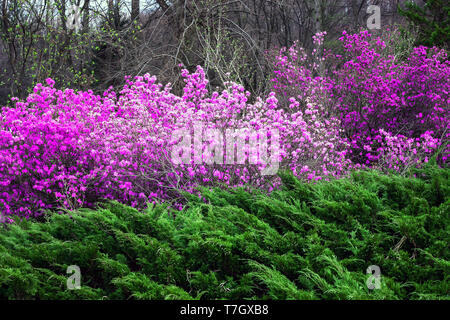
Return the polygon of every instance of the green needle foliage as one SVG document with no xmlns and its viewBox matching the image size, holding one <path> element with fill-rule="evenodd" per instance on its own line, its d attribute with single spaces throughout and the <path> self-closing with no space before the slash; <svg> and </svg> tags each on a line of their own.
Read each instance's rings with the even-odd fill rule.
<svg viewBox="0 0 450 320">
<path fill-rule="evenodd" d="M 403 9 L 399 6 L 399 12 L 408 19 L 411 23 L 417 27 L 420 33 L 419 44 L 431 47 L 434 46 L 445 47 L 449 50 L 450 38 L 450 4 L 445 0 L 427 0 L 423 8 L 412 2 L 405 3 L 405 8 Z"/>
<path fill-rule="evenodd" d="M 449 299 L 450 241 L 450 170 L 430 165 L 426 168 L 412 170 L 408 176 L 384 175 L 375 171 L 359 171 L 344 179 L 306 184 L 287 174 L 281 174 L 284 187 L 268 196 L 256 191 L 203 189 L 203 199 L 186 194 L 188 202 L 184 210 L 176 214 L 164 205 L 151 206 L 144 213 L 118 203 L 106 203 L 96 210 L 83 209 L 69 214 L 48 214 L 46 222 L 22 221 L 0 227 L 0 299 L 380 299 Z M 81 270 L 81 290 L 67 290 L 68 265 L 78 265 Z M 366 283 L 369 276 L 365 271 L 372 264 L 381 268 L 381 289 L 368 290 Z"/>
</svg>

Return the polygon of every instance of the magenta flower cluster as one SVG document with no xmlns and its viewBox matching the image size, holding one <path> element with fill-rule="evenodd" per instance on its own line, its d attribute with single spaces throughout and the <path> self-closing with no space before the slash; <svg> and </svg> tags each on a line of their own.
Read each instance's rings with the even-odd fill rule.
<svg viewBox="0 0 450 320">
<path fill-rule="evenodd" d="M 428 160 L 428 154 L 449 140 L 450 134 L 450 62 L 445 51 L 436 48 L 416 47 L 406 59 L 400 60 L 395 56 L 380 37 L 374 38 L 367 30 L 356 34 L 347 34 L 345 31 L 340 39 L 344 53 L 340 55 L 331 53 L 320 49 L 325 33 L 318 34 L 313 38 L 317 48 L 309 55 L 295 44 L 288 49 L 282 48 L 274 58 L 275 74 L 273 81 L 274 90 L 279 94 L 286 97 L 293 96 L 303 101 L 308 98 L 314 103 L 324 105 L 330 119 L 336 119 L 345 133 L 342 137 L 351 145 L 349 156 L 353 163 L 368 166 L 376 166 L 400 170 L 406 166 L 420 163 Z M 447 146 L 440 161 L 446 164 L 450 150 Z M 326 64 L 326 70 L 320 68 Z"/>
<path fill-rule="evenodd" d="M 177 209 L 181 206 L 179 189 L 195 193 L 198 185 L 254 186 L 270 192 L 280 184 L 277 176 L 266 176 L 259 174 L 266 164 L 249 161 L 249 150 L 245 150 L 243 162 L 228 164 L 217 162 L 212 146 L 223 146 L 209 129 L 276 129 L 279 134 L 279 149 L 276 153 L 280 169 L 288 169 L 300 178 L 312 181 L 345 175 L 349 170 L 366 166 L 382 166 L 398 170 L 427 161 L 429 156 L 448 138 L 449 64 L 444 53 L 436 49 L 416 48 L 407 61 L 395 61 L 394 57 L 381 55 L 384 45 L 380 39 L 371 40 L 367 32 L 355 35 L 344 34 L 342 40 L 348 56 L 340 56 L 314 51 L 311 57 L 295 46 L 281 51 L 274 61 L 276 68 L 273 93 L 249 103 L 250 93 L 240 85 L 229 81 L 221 92 L 210 91 L 203 69 L 199 66 L 193 74 L 182 68 L 185 85 L 182 95 L 173 94 L 170 83 L 164 86 L 151 76 L 128 77 L 122 91 L 107 90 L 101 97 L 90 91 L 56 90 L 53 79 L 47 79 L 47 84 L 37 84 L 33 92 L 23 102 L 13 98 L 14 106 L 3 108 L 0 114 L 0 212 L 7 216 L 17 215 L 22 217 L 37 216 L 47 209 L 61 207 L 69 209 L 93 205 L 100 200 L 113 199 L 138 207 L 154 202 L 168 202 Z M 202 159 L 200 163 L 192 157 L 189 163 L 174 163 L 171 151 L 180 141 L 172 135 L 179 129 L 193 131 L 197 123 L 203 123 Z M 337 62 L 328 74 L 322 65 L 329 61 Z M 314 40 L 319 46 L 325 34 L 317 34 Z"/>
<path fill-rule="evenodd" d="M 265 99 L 257 98 L 254 104 L 248 102 L 250 93 L 238 84 L 228 83 L 222 92 L 208 92 L 208 82 L 202 68 L 198 67 L 193 74 L 184 69 L 180 71 L 186 82 L 182 96 L 173 95 L 170 85 L 156 84 L 156 78 L 149 75 L 127 79 L 121 92 L 107 91 L 101 97 L 90 91 L 56 90 L 52 79 L 47 79 L 47 85 L 38 84 L 25 101 L 14 100 L 15 105 L 2 110 L 0 121 L 0 209 L 5 215 L 34 216 L 49 208 L 62 207 L 70 209 L 92 205 L 98 200 L 113 199 L 136 206 L 142 206 L 149 202 L 172 201 L 172 205 L 178 206 L 177 197 L 179 189 L 193 192 L 197 185 L 218 185 L 241 186 L 250 184 L 270 191 L 278 184 L 277 176 L 261 176 L 260 171 L 264 165 L 251 165 L 247 153 L 243 164 L 229 164 L 211 163 L 208 158 L 215 155 L 203 153 L 203 163 L 174 164 L 171 158 L 171 149 L 177 142 L 171 134 L 178 129 L 193 129 L 195 123 L 201 122 L 206 137 L 203 151 L 216 141 L 207 138 L 207 129 L 245 129 L 276 128 L 279 133 L 278 161 L 281 168 L 290 168 L 299 176 L 315 180 L 330 176 L 339 176 L 347 171 L 351 163 L 346 157 L 347 144 L 340 142 L 338 122 L 321 119 L 320 107 L 312 104 L 302 111 L 298 109 L 298 102 L 293 98 L 288 112 L 280 107 L 273 92 Z"/>
</svg>

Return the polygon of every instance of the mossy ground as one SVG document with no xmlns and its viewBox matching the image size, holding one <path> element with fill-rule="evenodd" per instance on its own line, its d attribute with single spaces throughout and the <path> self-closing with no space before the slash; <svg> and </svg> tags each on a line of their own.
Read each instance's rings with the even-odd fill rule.
<svg viewBox="0 0 450 320">
<path fill-rule="evenodd" d="M 384 175 L 374 171 L 356 172 L 348 178 L 311 184 L 303 183 L 288 174 L 282 174 L 283 188 L 268 196 L 256 191 L 232 190 L 202 190 L 207 203 L 189 195 L 187 207 L 176 215 L 164 205 L 156 205 L 142 212 L 118 203 L 104 203 L 96 210 L 83 209 L 69 214 L 48 214 L 45 222 L 23 221 L 0 227 L 0 299 L 303 299 L 449 299 L 450 243 L 450 170 L 429 166 L 424 169 L 411 171 L 409 176 Z M 81 290 L 67 290 L 68 265 L 78 265 L 81 269 Z M 375 264 L 381 268 L 381 289 L 368 290 L 366 268 Z"/>
</svg>

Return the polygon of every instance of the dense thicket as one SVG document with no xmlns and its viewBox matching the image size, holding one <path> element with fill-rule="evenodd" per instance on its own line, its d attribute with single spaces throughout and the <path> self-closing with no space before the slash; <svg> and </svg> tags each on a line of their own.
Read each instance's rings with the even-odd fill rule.
<svg viewBox="0 0 450 320">
<path fill-rule="evenodd" d="M 245 298 L 280 299 L 449 299 L 450 183 L 450 170 L 429 165 L 424 169 L 408 171 L 408 177 L 383 175 L 375 171 L 359 171 L 344 179 L 305 184 L 289 174 L 282 174 L 283 187 L 268 197 L 256 191 L 203 189 L 201 198 L 187 194 L 189 205 L 175 216 L 166 206 L 156 205 L 141 213 L 132 208 L 116 203 L 105 204 L 96 210 L 81 210 L 67 214 L 47 214 L 46 222 L 26 221 L 0 226 L 0 299 L 241 299 Z M 66 290 L 66 270 L 69 265 L 78 265 L 81 269 L 81 290 Z M 366 285 L 366 268 L 377 264 L 381 269 L 381 289 L 370 291 Z"/>
<path fill-rule="evenodd" d="M 260 94 L 268 88 L 270 65 L 265 58 L 265 52 L 276 47 L 289 46 L 297 39 L 307 50 L 312 48 L 311 37 L 317 32 L 326 31 L 335 41 L 343 29 L 353 32 L 366 27 L 369 14 L 366 10 L 369 4 L 366 0 L 286 0 L 282 1 L 262 0 L 86 0 L 0 0 L 0 106 L 9 103 L 9 98 L 15 96 L 22 98 L 28 94 L 36 83 L 43 82 L 48 76 L 57 81 L 58 88 L 90 89 L 100 93 L 111 85 L 116 87 L 122 85 L 126 75 L 142 75 L 148 72 L 157 76 L 165 83 L 181 84 L 177 67 L 179 63 L 185 64 L 191 73 L 198 64 L 204 67 L 213 86 L 222 85 L 229 73 L 232 80 L 241 83 L 253 93 Z M 397 4 L 407 0 L 385 0 L 374 3 L 381 7 L 383 30 L 402 20 L 397 11 Z M 74 10 L 79 12 L 79 26 L 74 19 Z"/>
</svg>

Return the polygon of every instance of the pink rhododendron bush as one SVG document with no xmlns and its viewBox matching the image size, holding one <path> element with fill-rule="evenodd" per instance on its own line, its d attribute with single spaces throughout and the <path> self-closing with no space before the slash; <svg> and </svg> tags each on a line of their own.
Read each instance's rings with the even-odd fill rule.
<svg viewBox="0 0 450 320">
<path fill-rule="evenodd" d="M 340 130 L 337 122 L 322 119 L 320 107 L 310 104 L 304 112 L 297 109 L 297 102 L 293 98 L 290 112 L 281 109 L 273 93 L 264 100 L 259 97 L 254 104 L 248 103 L 249 93 L 241 86 L 230 82 L 222 92 L 209 92 L 203 70 L 199 66 L 194 74 L 182 69 L 186 84 L 182 96 L 173 95 L 170 85 L 156 84 L 156 78 L 148 75 L 127 80 L 123 90 L 117 93 L 110 90 L 99 96 L 89 92 L 75 92 L 69 89 L 63 91 L 55 89 L 53 80 L 48 79 L 46 87 L 39 83 L 25 101 L 15 101 L 15 106 L 3 109 L 0 120 L 0 209 L 7 215 L 34 216 L 49 208 L 62 207 L 70 209 L 93 205 L 97 200 L 114 199 L 138 207 L 154 201 L 170 201 L 173 206 L 178 206 L 178 190 L 193 191 L 198 184 L 236 186 L 251 185 L 270 191 L 278 184 L 276 173 L 264 176 L 261 171 L 270 165 L 293 170 L 297 175 L 309 179 L 319 179 L 329 176 L 339 176 L 350 168 L 350 161 L 346 159 L 347 144 L 339 139 Z M 224 152 L 221 159 L 220 146 L 226 145 L 223 139 L 225 129 L 242 130 L 241 137 L 244 147 L 229 153 Z M 267 143 L 266 160 L 251 152 L 252 139 L 259 138 L 255 133 L 265 137 Z M 202 140 L 200 153 L 188 144 L 179 144 L 190 136 L 192 144 Z M 241 146 L 236 140 L 229 140 L 229 144 Z M 193 130 L 200 125 L 200 133 Z"/>
<path fill-rule="evenodd" d="M 396 61 L 394 57 L 382 54 L 385 44 L 379 39 L 372 40 L 367 33 L 345 35 L 341 38 L 347 54 L 342 56 L 313 52 L 313 60 L 295 47 L 282 50 L 276 58 L 275 91 L 250 103 L 250 93 L 236 83 L 227 83 L 221 92 L 210 92 L 202 67 L 190 74 L 186 69 L 180 71 L 186 83 L 182 95 L 173 94 L 170 84 L 164 86 L 150 75 L 126 79 L 126 83 L 120 93 L 109 89 L 101 97 L 90 91 L 57 90 L 50 78 L 45 85 L 39 83 L 24 101 L 14 100 L 14 106 L 3 108 L 0 114 L 0 211 L 7 216 L 16 215 L 26 217 L 40 215 L 45 209 L 62 207 L 69 209 L 93 205 L 100 200 L 112 199 L 141 208 L 150 202 L 167 202 L 178 209 L 181 205 L 180 190 L 196 193 L 195 186 L 253 186 L 269 192 L 279 185 L 276 170 L 291 170 L 297 177 L 310 181 L 343 176 L 354 168 L 371 167 L 391 168 L 398 171 L 428 161 L 428 157 L 448 139 L 448 118 L 450 67 L 445 54 L 437 49 L 417 48 L 406 61 Z M 328 59 L 336 64 L 326 72 L 321 65 Z M 314 40 L 320 45 L 325 34 L 318 34 Z"/>
<path fill-rule="evenodd" d="M 450 62 L 445 51 L 435 48 L 419 47 L 413 49 L 406 60 L 399 60 L 381 37 L 375 37 L 366 30 L 356 34 L 347 34 L 345 31 L 340 39 L 343 49 L 343 54 L 334 54 L 321 48 L 326 33 L 317 34 L 314 38 L 316 49 L 309 55 L 295 44 L 288 49 L 282 48 L 274 58 L 275 75 L 272 80 L 275 91 L 282 97 L 294 96 L 304 101 L 308 97 L 312 102 L 324 105 L 327 112 L 338 120 L 345 134 L 340 136 L 350 143 L 349 158 L 356 164 L 401 170 L 408 166 L 428 161 L 428 156 L 450 138 Z M 447 146 L 440 160 L 441 163 L 447 163 L 450 150 Z"/>
</svg>

